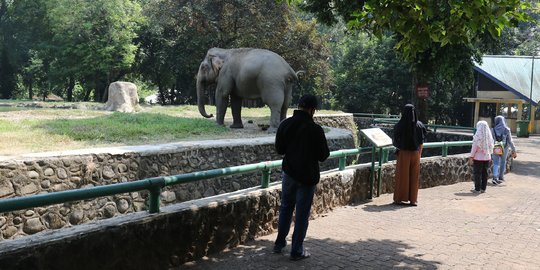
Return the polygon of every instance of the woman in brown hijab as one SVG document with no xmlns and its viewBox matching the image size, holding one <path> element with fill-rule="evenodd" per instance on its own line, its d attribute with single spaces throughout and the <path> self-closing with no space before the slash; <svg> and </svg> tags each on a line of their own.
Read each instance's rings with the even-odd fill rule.
<svg viewBox="0 0 540 270">
<path fill-rule="evenodd" d="M 396 152 L 397 158 L 395 181 L 394 195 L 393 199 L 395 204 L 402 204 L 407 201 L 413 206 L 417 206 L 417 201 L 419 185 L 420 159 L 424 140 L 426 132 L 426 128 L 417 118 L 417 114 L 413 105 L 407 104 L 403 109 L 401 118 L 394 128 L 394 132 L 393 145 L 397 148 Z"/>
</svg>

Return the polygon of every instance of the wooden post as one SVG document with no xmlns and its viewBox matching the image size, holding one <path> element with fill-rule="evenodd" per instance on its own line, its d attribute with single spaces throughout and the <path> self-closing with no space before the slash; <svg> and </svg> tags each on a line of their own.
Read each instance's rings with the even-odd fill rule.
<svg viewBox="0 0 540 270">
<path fill-rule="evenodd" d="M 518 105 L 518 109 L 517 120 L 522 120 L 523 108 L 523 104 L 521 103 L 516 104 Z"/>
</svg>

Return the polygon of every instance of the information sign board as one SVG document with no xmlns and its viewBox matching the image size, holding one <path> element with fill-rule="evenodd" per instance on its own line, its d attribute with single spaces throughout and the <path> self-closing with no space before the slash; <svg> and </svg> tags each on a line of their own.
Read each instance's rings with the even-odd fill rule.
<svg viewBox="0 0 540 270">
<path fill-rule="evenodd" d="M 364 129 L 360 130 L 361 134 L 368 139 L 371 143 L 377 147 L 382 147 L 387 146 L 392 144 L 392 139 L 383 131 L 379 128 L 370 128 L 368 129 Z"/>
<path fill-rule="evenodd" d="M 417 85 L 416 88 L 417 97 L 421 99 L 426 99 L 428 98 L 430 93 L 429 92 L 429 87 L 426 85 Z"/>
</svg>

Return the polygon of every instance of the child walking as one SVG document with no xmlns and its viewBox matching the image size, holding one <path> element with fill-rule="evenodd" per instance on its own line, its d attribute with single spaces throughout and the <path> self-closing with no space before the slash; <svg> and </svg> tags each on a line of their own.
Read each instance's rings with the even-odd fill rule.
<svg viewBox="0 0 540 270">
<path fill-rule="evenodd" d="M 487 187 L 488 171 L 489 163 L 491 159 L 491 154 L 493 153 L 494 141 L 492 136 L 491 131 L 486 121 L 479 121 L 476 126 L 476 132 L 473 137 L 473 142 L 471 151 L 469 159 L 469 164 L 473 165 L 474 190 L 470 190 L 476 194 L 485 192 Z"/>
</svg>

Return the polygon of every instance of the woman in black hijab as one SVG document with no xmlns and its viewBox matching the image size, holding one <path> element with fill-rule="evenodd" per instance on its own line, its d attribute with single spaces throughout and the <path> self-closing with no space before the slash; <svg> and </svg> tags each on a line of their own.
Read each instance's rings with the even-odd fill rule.
<svg viewBox="0 0 540 270">
<path fill-rule="evenodd" d="M 402 204 L 407 201 L 413 206 L 417 206 L 417 201 L 419 185 L 420 160 L 422 148 L 426 132 L 426 128 L 417 118 L 417 114 L 412 104 L 407 104 L 403 109 L 401 118 L 394 128 L 394 133 L 393 144 L 397 149 L 396 153 L 397 157 L 394 194 L 393 201 L 397 204 Z"/>
</svg>

